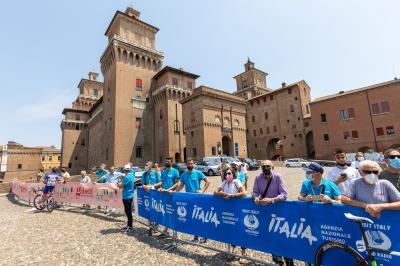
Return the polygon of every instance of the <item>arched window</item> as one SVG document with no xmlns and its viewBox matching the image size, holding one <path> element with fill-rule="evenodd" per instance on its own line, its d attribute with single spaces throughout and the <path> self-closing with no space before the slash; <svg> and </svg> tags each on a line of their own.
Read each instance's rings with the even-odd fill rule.
<svg viewBox="0 0 400 266">
<path fill-rule="evenodd" d="M 178 120 L 174 120 L 174 133 L 175 133 L 179 134 L 180 132 L 180 121 Z"/>
</svg>

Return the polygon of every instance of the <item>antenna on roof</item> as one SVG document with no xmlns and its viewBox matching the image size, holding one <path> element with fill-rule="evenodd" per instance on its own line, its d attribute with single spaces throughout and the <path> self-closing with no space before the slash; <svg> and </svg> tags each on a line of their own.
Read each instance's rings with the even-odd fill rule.
<svg viewBox="0 0 400 266">
<path fill-rule="evenodd" d="M 395 68 L 394 67 L 392 68 L 393 72 L 394 80 L 395 80 L 399 79 L 397 77 Z"/>
</svg>

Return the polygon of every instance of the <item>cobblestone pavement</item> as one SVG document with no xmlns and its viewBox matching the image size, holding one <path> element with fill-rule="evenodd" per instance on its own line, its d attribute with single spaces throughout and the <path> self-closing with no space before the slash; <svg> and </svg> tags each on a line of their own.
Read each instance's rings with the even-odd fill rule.
<svg viewBox="0 0 400 266">
<path fill-rule="evenodd" d="M 161 240 L 147 235 L 147 228 L 139 223 L 134 223 L 134 231 L 130 236 L 120 232 L 120 228 L 125 226 L 125 216 L 111 217 L 99 212 L 87 213 L 77 207 L 63 207 L 51 213 L 34 211 L 31 207 L 22 202 L 15 201 L 14 196 L 10 194 L 2 194 L 0 198 L 0 265 L 126 265 L 130 264 L 141 265 L 239 265 L 238 261 L 227 263 L 225 254 L 198 247 L 184 245 L 173 251 L 167 252 L 162 250 L 171 242 L 170 238 Z M 301 169 L 287 168 L 276 169 L 283 174 L 291 199 L 296 198 L 304 174 Z M 249 251 L 250 255 L 262 261 L 271 261 L 270 255 L 254 251 Z M 220 177 L 210 177 L 212 183 L 208 191 L 209 194 L 220 184 Z M 250 172 L 249 188 L 253 184 L 256 171 Z M 224 244 L 208 241 L 210 246 L 224 248 Z M 189 235 L 180 237 L 189 239 Z M 255 265 L 249 261 L 248 265 Z"/>
</svg>

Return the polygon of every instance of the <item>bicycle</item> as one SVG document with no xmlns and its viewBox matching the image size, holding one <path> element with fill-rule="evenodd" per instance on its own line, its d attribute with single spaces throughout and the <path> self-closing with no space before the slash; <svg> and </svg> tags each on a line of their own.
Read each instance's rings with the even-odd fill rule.
<svg viewBox="0 0 400 266">
<path fill-rule="evenodd" d="M 355 216 L 349 213 L 344 213 L 345 217 L 350 220 L 356 223 L 361 233 L 364 244 L 359 248 L 367 250 L 367 257 L 365 257 L 353 248 L 345 244 L 337 242 L 332 241 L 325 243 L 319 247 L 315 257 L 315 266 L 321 266 L 323 258 L 327 251 L 335 249 L 343 251 L 347 253 L 353 257 L 356 262 L 354 265 L 369 265 L 369 261 L 372 266 L 376 266 L 378 265 L 374 256 L 374 252 L 379 252 L 396 256 L 400 256 L 400 252 L 387 250 L 373 247 L 368 239 L 367 234 L 364 229 L 362 222 L 375 223 L 368 218 L 363 217 Z M 372 232 L 368 232 L 369 236 L 373 239 L 372 242 L 379 241 L 377 242 L 383 241 L 378 230 Z"/>
<path fill-rule="evenodd" d="M 54 210 L 55 206 L 55 201 L 53 195 L 53 191 L 51 191 L 48 193 L 47 194 L 47 198 L 45 203 L 42 202 L 43 197 L 43 189 L 39 189 L 37 190 L 33 189 L 33 192 L 36 194 L 33 200 L 34 207 L 38 210 L 41 211 L 47 208 L 48 211 L 51 212 Z M 38 193 L 41 191 L 42 193 Z"/>
</svg>

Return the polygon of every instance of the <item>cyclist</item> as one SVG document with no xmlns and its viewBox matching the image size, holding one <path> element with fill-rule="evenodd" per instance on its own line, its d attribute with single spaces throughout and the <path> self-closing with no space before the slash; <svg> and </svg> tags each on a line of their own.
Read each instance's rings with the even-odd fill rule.
<svg viewBox="0 0 400 266">
<path fill-rule="evenodd" d="M 45 186 L 44 186 L 42 199 L 41 203 L 43 204 L 41 206 L 42 208 L 44 203 L 47 199 L 47 195 L 48 193 L 53 191 L 55 187 L 56 183 L 61 181 L 62 175 L 59 173 L 57 173 L 57 168 L 55 167 L 53 167 L 51 171 L 51 173 L 47 173 L 43 178 Z"/>
</svg>

